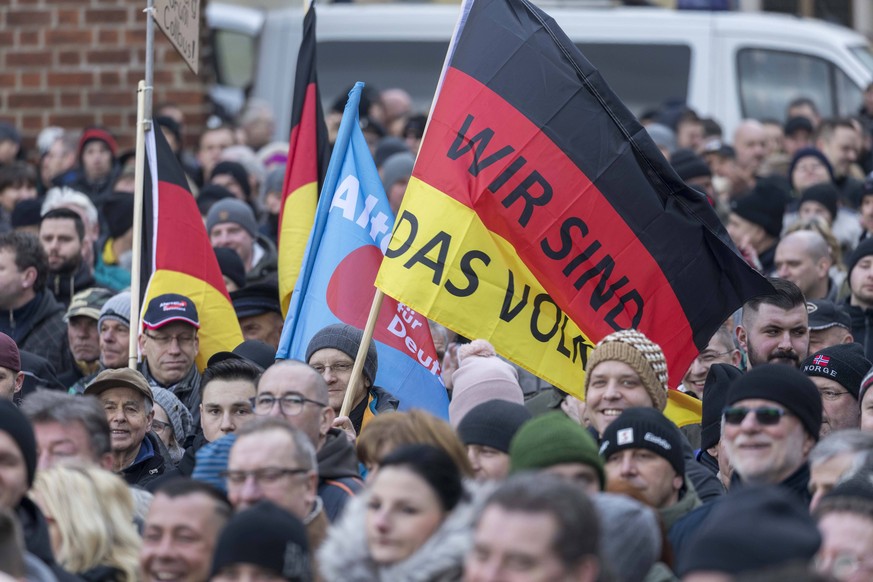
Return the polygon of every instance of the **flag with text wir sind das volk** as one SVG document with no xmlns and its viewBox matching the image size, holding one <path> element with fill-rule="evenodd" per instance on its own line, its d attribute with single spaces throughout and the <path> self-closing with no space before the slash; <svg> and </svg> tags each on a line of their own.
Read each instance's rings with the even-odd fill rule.
<svg viewBox="0 0 873 582">
<path fill-rule="evenodd" d="M 743 262 L 707 201 L 680 180 L 639 123 L 550 16 L 525 0 L 476 0 L 465 4 L 448 54 L 428 127 L 376 283 L 385 293 L 469 338 L 488 338 L 504 356 L 576 396 L 584 397 L 584 366 L 593 344 L 617 329 L 637 328 L 659 344 L 667 357 L 671 386 L 677 386 L 694 357 L 727 316 L 750 297 L 773 291 L 771 285 Z M 669 415 L 680 424 L 687 420 L 681 413 Z M 670 401 L 685 401 L 676 390 Z"/>
<path fill-rule="evenodd" d="M 183 294 L 195 303 L 201 327 L 198 333 L 199 351 L 195 361 L 202 372 L 210 356 L 219 351 L 230 351 L 244 340 L 216 258 L 195 200 L 189 189 L 186 176 L 178 160 L 160 130 L 156 128 L 145 135 L 146 162 L 144 190 L 143 227 L 141 266 L 141 305 L 143 312 L 151 299 L 166 293 Z"/>
<path fill-rule="evenodd" d="M 319 201 L 313 226 L 281 336 L 277 358 L 304 360 L 306 349 L 313 335 L 325 326 L 341 322 L 361 329 L 365 327 L 376 290 L 374 282 L 395 219 L 367 143 L 359 124 L 358 108 L 363 83 L 357 83 L 349 94 Z M 420 408 L 447 419 L 448 396 L 440 378 L 440 367 L 427 319 L 389 297 L 385 296 L 373 334 L 378 356 L 378 366 L 375 383 L 399 398 L 401 410 Z"/>
</svg>

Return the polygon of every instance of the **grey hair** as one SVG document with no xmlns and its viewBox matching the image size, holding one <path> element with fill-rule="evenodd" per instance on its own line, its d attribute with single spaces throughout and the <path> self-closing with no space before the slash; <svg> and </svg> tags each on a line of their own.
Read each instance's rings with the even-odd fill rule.
<svg viewBox="0 0 873 582">
<path fill-rule="evenodd" d="M 242 437 L 276 430 L 283 431 L 291 438 L 294 445 L 294 459 L 300 468 L 310 471 L 317 470 L 317 461 L 315 447 L 303 431 L 294 427 L 284 419 L 276 417 L 263 417 L 252 420 L 236 431 L 237 443 Z"/>
<path fill-rule="evenodd" d="M 89 436 L 90 443 L 96 459 L 111 451 L 110 429 L 105 412 L 98 399 L 92 396 L 85 396 L 73 395 L 53 390 L 43 389 L 38 389 L 25 398 L 21 407 L 22 411 L 32 424 L 55 422 L 65 426 L 75 422 L 81 422 Z"/>
<path fill-rule="evenodd" d="M 873 434 L 856 429 L 846 429 L 831 433 L 816 444 L 811 450 L 808 458 L 810 466 L 814 466 L 842 454 L 849 453 L 855 455 L 849 472 L 852 476 L 871 458 L 873 450 Z M 843 478 L 848 478 L 848 474 Z"/>
</svg>

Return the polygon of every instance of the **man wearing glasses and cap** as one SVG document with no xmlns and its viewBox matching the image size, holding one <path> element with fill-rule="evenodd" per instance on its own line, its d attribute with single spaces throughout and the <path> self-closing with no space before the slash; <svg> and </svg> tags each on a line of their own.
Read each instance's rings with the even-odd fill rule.
<svg viewBox="0 0 873 582">
<path fill-rule="evenodd" d="M 194 417 L 195 426 L 199 424 L 200 387 L 201 377 L 195 365 L 195 359 L 199 351 L 198 332 L 200 325 L 195 303 L 187 297 L 177 294 L 164 294 L 156 297 L 150 301 L 143 317 L 143 330 L 139 337 L 139 347 L 144 359 L 141 368 L 142 374 L 150 385 L 166 388 L 175 394 L 188 409 Z"/>
</svg>

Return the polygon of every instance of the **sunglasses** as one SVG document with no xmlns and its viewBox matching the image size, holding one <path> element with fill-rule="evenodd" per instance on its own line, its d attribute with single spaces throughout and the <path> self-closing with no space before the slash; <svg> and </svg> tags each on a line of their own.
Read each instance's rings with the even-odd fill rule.
<svg viewBox="0 0 873 582">
<path fill-rule="evenodd" d="M 781 418 L 787 414 L 786 410 L 772 407 L 759 407 L 755 408 L 741 407 L 728 407 L 723 410 L 723 416 L 725 423 L 733 425 L 738 425 L 742 423 L 750 412 L 755 414 L 756 421 L 761 425 L 770 426 L 776 425 L 780 422 Z"/>
</svg>

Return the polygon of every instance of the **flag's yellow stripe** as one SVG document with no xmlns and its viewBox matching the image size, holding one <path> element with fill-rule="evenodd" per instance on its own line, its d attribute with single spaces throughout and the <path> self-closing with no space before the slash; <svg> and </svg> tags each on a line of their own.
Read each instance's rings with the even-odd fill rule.
<svg viewBox="0 0 873 582">
<path fill-rule="evenodd" d="M 303 185 L 289 194 L 285 201 L 280 224 L 278 262 L 279 286 L 279 295 L 283 316 L 287 315 L 288 306 L 302 263 L 309 236 L 313 225 L 318 197 L 317 182 L 311 182 Z"/>
</svg>

